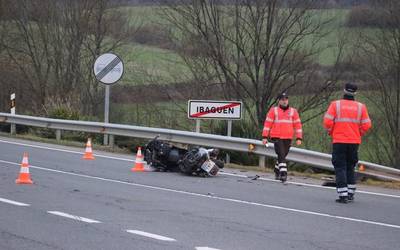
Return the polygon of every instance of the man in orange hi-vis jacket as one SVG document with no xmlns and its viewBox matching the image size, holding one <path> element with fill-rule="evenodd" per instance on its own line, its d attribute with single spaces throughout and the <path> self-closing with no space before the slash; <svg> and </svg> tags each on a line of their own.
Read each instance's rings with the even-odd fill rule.
<svg viewBox="0 0 400 250">
<path fill-rule="evenodd" d="M 284 183 L 287 179 L 287 172 L 286 157 L 289 151 L 294 134 L 296 135 L 296 144 L 301 146 L 302 140 L 302 124 L 298 113 L 296 109 L 289 106 L 288 96 L 287 93 L 283 93 L 278 96 L 278 106 L 271 108 L 266 117 L 262 134 L 263 140 L 263 144 L 267 144 L 269 137 L 274 144 L 274 148 L 278 158 L 274 169 L 275 175 L 275 179 L 279 179 Z"/>
<path fill-rule="evenodd" d="M 354 200 L 354 196 L 356 188 L 356 183 L 354 171 L 356 165 L 358 161 L 358 147 L 361 142 L 361 138 L 371 127 L 371 123 L 366 106 L 359 102 L 355 101 L 355 95 L 358 87 L 352 83 L 345 83 L 344 94 L 343 99 L 331 102 L 331 103 L 324 117 L 323 123 L 333 141 L 332 156 L 332 163 L 335 170 L 337 191 L 339 198 L 335 201 L 341 203 L 346 203 Z"/>
</svg>

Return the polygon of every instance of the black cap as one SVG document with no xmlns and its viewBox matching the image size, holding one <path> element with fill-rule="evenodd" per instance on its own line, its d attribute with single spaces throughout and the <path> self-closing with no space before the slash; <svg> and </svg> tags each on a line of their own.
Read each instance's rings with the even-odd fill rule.
<svg viewBox="0 0 400 250">
<path fill-rule="evenodd" d="M 282 93 L 278 95 L 278 100 L 285 98 L 288 98 L 288 94 L 286 92 L 282 92 Z"/>
<path fill-rule="evenodd" d="M 355 95 L 358 88 L 357 85 L 356 85 L 353 83 L 346 83 L 344 89 L 345 94 L 352 96 L 354 96 Z"/>
</svg>

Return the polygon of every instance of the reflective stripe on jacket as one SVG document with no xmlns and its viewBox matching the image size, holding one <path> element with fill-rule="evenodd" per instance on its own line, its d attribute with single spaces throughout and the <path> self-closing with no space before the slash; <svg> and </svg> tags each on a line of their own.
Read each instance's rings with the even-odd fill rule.
<svg viewBox="0 0 400 250">
<path fill-rule="evenodd" d="M 332 137 L 334 143 L 350 143 L 361 144 L 361 138 L 371 127 L 371 121 L 369 117 L 367 109 L 365 105 L 359 102 L 351 100 L 343 100 L 332 101 L 324 117 L 323 123 L 328 132 Z"/>
<path fill-rule="evenodd" d="M 285 139 L 292 139 L 295 132 L 297 139 L 302 139 L 302 126 L 300 118 L 298 113 L 296 109 L 291 107 L 285 110 L 279 107 L 272 107 L 269 111 L 266 117 L 262 134 L 263 137 L 267 137 Z"/>
</svg>

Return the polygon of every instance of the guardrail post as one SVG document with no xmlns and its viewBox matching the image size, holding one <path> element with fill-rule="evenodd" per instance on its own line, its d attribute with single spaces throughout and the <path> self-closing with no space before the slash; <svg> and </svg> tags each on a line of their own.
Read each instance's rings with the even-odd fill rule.
<svg viewBox="0 0 400 250">
<path fill-rule="evenodd" d="M 61 131 L 62 130 L 58 129 L 56 131 L 56 140 L 57 142 L 61 141 Z"/>
<path fill-rule="evenodd" d="M 110 147 L 114 147 L 114 135 L 109 135 L 109 145 Z"/>
<path fill-rule="evenodd" d="M 265 166 L 265 158 L 266 160 L 265 156 L 261 155 L 259 157 L 259 166 L 260 168 L 264 168 Z"/>
</svg>

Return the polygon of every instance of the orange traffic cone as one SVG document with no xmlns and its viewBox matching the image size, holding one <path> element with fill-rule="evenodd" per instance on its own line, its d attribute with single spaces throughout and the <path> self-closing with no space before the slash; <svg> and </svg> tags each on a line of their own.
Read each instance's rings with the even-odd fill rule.
<svg viewBox="0 0 400 250">
<path fill-rule="evenodd" d="M 96 158 L 93 156 L 92 147 L 91 140 L 92 139 L 88 138 L 86 145 L 85 153 L 82 159 L 89 160 L 93 160 Z"/>
<path fill-rule="evenodd" d="M 33 183 L 30 177 L 29 168 L 28 157 L 28 153 L 24 153 L 21 165 L 21 167 L 18 179 L 15 180 L 16 184 L 33 184 Z"/>
<path fill-rule="evenodd" d="M 137 156 L 136 154 L 135 164 L 133 168 L 132 167 L 131 171 L 136 172 L 142 172 L 146 171 L 144 169 L 144 158 L 141 151 L 141 147 L 138 147 Z"/>
<path fill-rule="evenodd" d="M 360 164 L 359 169 L 359 171 L 365 171 L 365 166 L 362 164 Z"/>
</svg>

